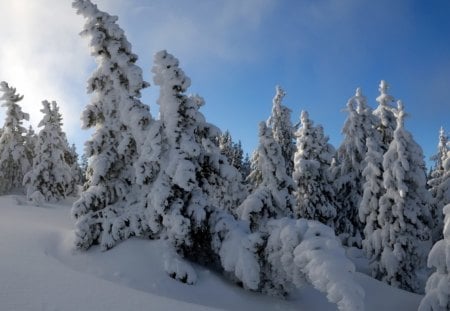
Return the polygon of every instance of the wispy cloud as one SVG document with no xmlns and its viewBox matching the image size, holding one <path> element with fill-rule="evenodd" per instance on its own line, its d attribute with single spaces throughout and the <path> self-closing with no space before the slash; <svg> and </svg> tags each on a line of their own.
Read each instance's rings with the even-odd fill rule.
<svg viewBox="0 0 450 311">
<path fill-rule="evenodd" d="M 134 41 L 134 45 L 146 47 L 149 53 L 156 50 L 167 49 L 180 57 L 188 60 L 204 58 L 204 57 L 229 60 L 242 60 L 254 58 L 257 51 L 252 49 L 252 42 L 263 37 L 259 31 L 266 17 L 276 5 L 276 0 L 247 0 L 207 1 L 203 0 L 195 1 L 136 1 L 119 3 L 102 0 L 99 5 L 117 12 L 125 10 L 129 12 L 120 21 L 134 29 L 138 29 L 139 39 Z"/>
</svg>

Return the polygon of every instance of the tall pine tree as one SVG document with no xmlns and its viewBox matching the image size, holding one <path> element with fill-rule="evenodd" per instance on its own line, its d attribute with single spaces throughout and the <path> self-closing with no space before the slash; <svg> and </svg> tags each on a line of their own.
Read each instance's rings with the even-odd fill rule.
<svg viewBox="0 0 450 311">
<path fill-rule="evenodd" d="M 205 253 L 210 247 L 210 237 L 208 231 L 208 216 L 214 208 L 218 208 L 224 211 L 230 211 L 240 203 L 245 192 L 241 185 L 241 177 L 237 169 L 230 165 L 215 142 L 219 132 L 218 128 L 206 122 L 199 109 L 205 103 L 199 96 L 189 96 L 184 93 L 190 85 L 190 80 L 184 73 L 175 57 L 165 51 L 159 51 L 154 58 L 154 83 L 160 86 L 160 95 L 157 102 L 160 107 L 160 120 L 152 126 L 137 165 L 139 176 L 138 181 L 145 187 L 144 198 L 149 227 L 154 234 L 161 235 L 182 256 L 190 257 L 197 261 L 207 260 Z"/>
<path fill-rule="evenodd" d="M 331 184 L 331 180 L 330 168 L 335 151 L 333 147 L 328 142 L 328 138 L 324 135 L 322 126 L 314 126 L 306 111 L 302 111 L 301 116 L 301 125 L 299 129 L 296 133 L 297 141 L 296 145 L 297 149 L 294 158 L 294 166 L 293 179 L 296 185 L 295 196 L 297 200 L 297 204 L 294 210 L 295 217 L 317 220 L 334 228 L 334 220 L 336 216 L 336 208 L 334 199 L 335 195 Z"/>
<path fill-rule="evenodd" d="M 143 143 L 147 127 L 152 119 L 148 108 L 139 101 L 141 90 L 149 85 L 142 78 L 142 70 L 136 65 L 137 57 L 131 50 L 131 46 L 122 30 L 116 23 L 118 18 L 101 11 L 88 0 L 77 0 L 72 3 L 78 14 L 86 17 L 86 23 L 81 34 L 90 38 L 91 53 L 96 59 L 98 66 L 88 82 L 88 93 L 92 93 L 92 102 L 86 106 L 82 116 L 83 128 L 93 128 L 94 132 L 90 140 L 85 143 L 85 153 L 90 158 L 86 182 L 80 199 L 73 204 L 72 214 L 76 220 L 76 246 L 85 249 L 94 244 L 100 244 L 104 250 L 115 245 L 120 240 L 142 233 L 141 217 L 129 210 L 138 199 L 139 188 L 135 181 L 135 173 L 133 164 L 137 159 L 140 147 Z"/>
<path fill-rule="evenodd" d="M 403 104 L 398 101 L 397 126 L 393 134 L 393 140 L 383 158 L 383 184 L 386 192 L 380 199 L 380 203 L 378 220 L 380 224 L 380 232 L 375 234 L 379 237 L 380 255 L 372 267 L 372 272 L 374 276 L 396 287 L 415 292 L 420 292 L 422 288 L 418 276 L 419 271 L 424 268 L 427 251 L 427 242 L 430 237 L 429 193 L 426 188 L 426 175 L 422 149 L 414 140 L 412 136 L 404 127 L 404 119 L 405 115 Z"/>
<path fill-rule="evenodd" d="M 2 132 L 0 139 L 0 194 L 4 194 L 16 191 L 23 192 L 23 188 L 22 184 L 24 175 L 28 172 L 31 166 L 30 160 L 31 156 L 30 151 L 25 145 L 27 131 L 23 124 L 23 120 L 29 120 L 29 114 L 23 112 L 19 103 L 24 97 L 16 93 L 16 89 L 8 85 L 8 83 L 4 81 L 0 83 L 0 92 L 3 93 L 0 99 L 3 103 L 2 106 L 6 108 L 6 117 Z"/>
<path fill-rule="evenodd" d="M 432 169 L 430 178 L 428 183 L 432 197 L 431 214 L 434 224 L 432 231 L 433 242 L 436 242 L 442 238 L 443 220 L 443 207 L 448 204 L 450 204 L 450 167 L 445 166 L 446 162 L 449 157 L 448 142 L 448 137 L 442 127 L 439 136 L 438 151 L 436 155 L 432 158 L 435 162 L 434 168 Z"/>
<path fill-rule="evenodd" d="M 294 163 L 295 143 L 294 145 L 295 138 L 294 136 L 295 128 L 292 124 L 291 119 L 291 110 L 282 104 L 285 93 L 283 89 L 278 85 L 276 88 L 276 94 L 273 100 L 272 111 L 271 115 L 267 121 L 267 125 L 272 128 L 274 140 L 280 145 L 286 168 L 286 173 L 290 176 L 292 176 Z"/>
<path fill-rule="evenodd" d="M 393 96 L 388 93 L 389 86 L 386 81 L 382 80 L 379 85 L 379 89 L 380 95 L 375 99 L 378 103 L 378 107 L 373 111 L 374 115 L 379 119 L 379 123 L 377 129 L 381 135 L 382 148 L 385 152 L 388 149 L 389 145 L 393 138 L 393 133 L 396 127 L 396 119 L 395 115 L 396 111 L 394 106 L 395 100 Z"/>
<path fill-rule="evenodd" d="M 32 169 L 24 177 L 24 184 L 27 188 L 27 198 L 38 205 L 44 202 L 55 202 L 59 200 L 64 199 L 71 189 L 71 183 L 73 179 L 70 168 L 65 159 L 66 144 L 67 142 L 62 130 L 61 117 L 58 110 L 56 102 L 42 101 L 43 107 L 41 111 L 44 115 L 38 126 L 43 128 L 39 132 L 35 149 Z"/>
<path fill-rule="evenodd" d="M 265 123 L 261 122 L 259 128 L 259 145 L 256 152 L 258 153 L 256 166 L 261 173 L 261 181 L 257 188 L 251 193 L 239 207 L 237 211 L 241 219 L 249 221 L 252 230 L 256 230 L 265 224 L 269 219 L 275 219 L 292 215 L 295 204 L 293 193 L 294 189 L 294 185 L 291 177 L 287 175 L 284 169 L 285 165 L 281 147 L 275 140 L 271 128 L 267 127 Z"/>
<path fill-rule="evenodd" d="M 418 311 L 443 311 L 450 310 L 450 231 L 450 203 L 444 207 L 443 212 L 445 215 L 445 224 L 443 227 L 443 238 L 434 244 L 434 245 L 428 256 L 428 266 L 434 268 L 435 270 L 427 280 L 425 291 L 425 295 L 421 302 Z"/>
<path fill-rule="evenodd" d="M 368 137 L 372 137 L 375 133 L 374 128 L 376 121 L 370 109 L 367 105 L 367 100 L 362 94 L 361 89 L 357 88 L 355 95 L 347 102 L 347 110 L 348 115 L 343 128 L 344 139 L 337 151 L 338 164 L 334 173 L 336 180 L 334 184 L 336 188 L 336 198 L 339 204 L 336 222 L 336 233 L 339 234 L 346 244 L 350 246 L 354 244 L 360 247 L 361 245 L 363 226 L 359 218 L 359 208 L 363 195 L 363 190 L 364 178 L 362 174 L 365 164 L 364 160 L 366 156 L 367 150 L 366 142 Z"/>
</svg>

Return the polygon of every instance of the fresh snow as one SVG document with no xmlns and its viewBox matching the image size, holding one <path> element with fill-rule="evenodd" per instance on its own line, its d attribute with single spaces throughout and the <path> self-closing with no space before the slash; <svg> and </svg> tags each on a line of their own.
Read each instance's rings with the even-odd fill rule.
<svg viewBox="0 0 450 311">
<path fill-rule="evenodd" d="M 187 285 L 170 278 L 164 270 L 164 242 L 133 238 L 106 252 L 102 252 L 98 246 L 91 247 L 88 251 L 78 251 L 73 248 L 74 242 L 73 222 L 70 217 L 70 207 L 75 198 L 69 199 L 57 204 L 49 204 L 38 207 L 30 205 L 24 196 L 0 196 L 0 259 L 0 311 L 17 310 L 44 310 L 48 311 L 59 310 L 109 310 L 300 310 L 336 310 L 336 305 L 329 303 L 324 295 L 309 286 L 296 290 L 286 299 L 275 298 L 241 289 L 215 272 L 194 264 L 198 279 L 196 285 Z M 356 280 L 363 288 L 366 294 L 365 301 L 365 310 L 416 310 L 422 296 L 391 287 L 362 273 L 356 273 Z M 352 248 L 347 250 L 347 256 L 353 260 L 358 271 L 367 272 L 367 262 L 359 250 Z"/>
</svg>

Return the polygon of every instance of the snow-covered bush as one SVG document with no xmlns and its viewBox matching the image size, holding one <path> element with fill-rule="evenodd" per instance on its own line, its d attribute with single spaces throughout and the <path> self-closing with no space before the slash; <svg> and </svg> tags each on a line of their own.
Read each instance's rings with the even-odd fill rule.
<svg viewBox="0 0 450 311">
<path fill-rule="evenodd" d="M 43 107 L 41 111 L 44 115 L 38 126 L 42 128 L 39 132 L 34 152 L 33 164 L 32 168 L 24 177 L 23 183 L 27 190 L 27 198 L 38 205 L 44 202 L 55 202 L 66 197 L 72 186 L 72 178 L 71 170 L 64 157 L 67 146 L 67 142 L 62 130 L 61 116 L 58 109 L 56 102 L 42 101 Z"/>
<path fill-rule="evenodd" d="M 364 291 L 355 281 L 353 277 L 355 266 L 345 257 L 345 252 L 331 228 L 318 222 L 299 219 L 283 218 L 269 221 L 261 231 L 251 233 L 248 222 L 235 219 L 230 215 L 221 211 L 216 211 L 209 216 L 209 223 L 212 233 L 212 247 L 215 253 L 219 256 L 222 268 L 235 280 L 241 283 L 243 287 L 279 296 L 287 295 L 294 288 L 309 283 L 322 292 L 326 293 L 328 300 L 337 304 L 340 310 L 364 310 Z"/>
<path fill-rule="evenodd" d="M 428 266 L 435 269 L 434 273 L 428 279 L 425 289 L 425 297 L 423 298 L 419 307 L 419 311 L 441 311 L 450 310 L 450 204 L 444 208 L 445 220 L 445 224 L 443 230 L 443 239 L 435 243 L 428 257 Z"/>
<path fill-rule="evenodd" d="M 81 34 L 90 38 L 91 53 L 96 59 L 98 66 L 88 82 L 88 93 L 93 94 L 91 103 L 87 105 L 82 115 L 83 128 L 95 128 L 91 139 L 85 143 L 85 154 L 90 158 L 87 173 L 87 179 L 80 199 L 73 204 L 72 215 L 76 219 L 75 242 L 78 248 L 87 248 L 99 242 L 104 250 L 113 247 L 118 241 L 133 235 L 142 235 L 146 230 L 145 222 L 142 218 L 143 212 L 135 206 L 138 199 L 139 190 L 133 165 L 137 159 L 149 125 L 152 120 L 148 107 L 139 101 L 140 91 L 149 85 L 142 78 L 142 70 L 136 65 L 137 57 L 131 50 L 131 46 L 122 30 L 116 23 L 118 18 L 101 11 L 88 0 L 77 0 L 72 3 L 78 14 L 86 17 L 86 23 Z"/>
<path fill-rule="evenodd" d="M 0 92 L 3 93 L 0 99 L 3 103 L 2 106 L 6 108 L 6 116 L 5 121 L 0 138 L 0 194 L 4 194 L 13 191 L 23 191 L 22 183 L 24 175 L 28 172 L 31 166 L 30 159 L 31 158 L 30 151 L 25 145 L 25 141 L 27 130 L 22 125 L 24 120 L 29 120 L 29 114 L 23 112 L 19 103 L 24 97 L 16 93 L 16 89 L 8 85 L 8 83 L 4 81 L 0 83 Z"/>
</svg>

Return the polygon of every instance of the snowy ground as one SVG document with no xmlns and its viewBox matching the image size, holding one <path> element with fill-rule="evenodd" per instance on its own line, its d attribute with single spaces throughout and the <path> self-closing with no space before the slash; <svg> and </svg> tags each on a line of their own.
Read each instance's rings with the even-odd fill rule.
<svg viewBox="0 0 450 311">
<path fill-rule="evenodd" d="M 122 310 L 304 310 L 336 310 L 335 305 L 328 303 L 324 295 L 310 287 L 306 287 L 296 292 L 286 300 L 282 300 L 246 291 L 229 282 L 222 277 L 200 266 L 196 266 L 199 282 L 195 285 L 186 285 L 169 278 L 163 270 L 162 247 L 161 242 L 136 239 L 129 240 L 105 253 L 94 247 L 87 252 L 74 251 L 72 247 L 72 222 L 69 215 L 71 202 L 69 200 L 58 205 L 50 204 L 44 207 L 29 206 L 22 196 L 5 196 L 0 198 L 0 310 L 4 311 L 15 310 L 39 310 L 52 311 L 89 310 L 104 311 Z M 366 310 L 417 310 L 421 296 L 390 287 L 369 277 L 362 273 L 357 273 L 357 279 L 366 292 Z M 365 261 L 356 250 L 349 250 L 348 255 L 353 258 L 359 270 L 365 272 Z"/>
</svg>

